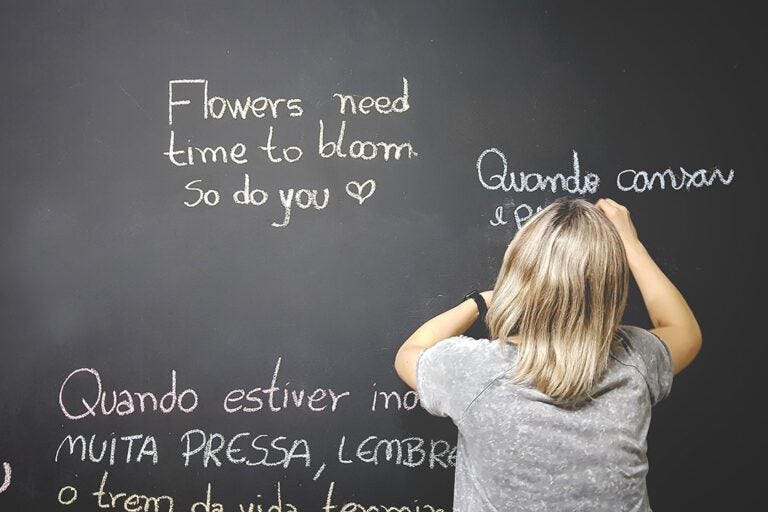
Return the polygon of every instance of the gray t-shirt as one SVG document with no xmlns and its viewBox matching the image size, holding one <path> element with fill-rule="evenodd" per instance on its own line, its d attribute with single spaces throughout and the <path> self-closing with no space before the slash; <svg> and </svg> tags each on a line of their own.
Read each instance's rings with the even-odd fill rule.
<svg viewBox="0 0 768 512">
<path fill-rule="evenodd" d="M 607 371 L 592 395 L 595 399 L 578 408 L 565 408 L 531 386 L 510 384 L 504 377 L 513 373 L 517 348 L 512 344 L 505 358 L 499 340 L 476 339 L 462 335 L 446 339 L 423 351 L 417 362 L 417 389 L 422 407 L 433 415 L 450 417 L 458 428 L 453 511 L 459 512 L 566 511 L 651 512 L 645 479 L 648 469 L 646 436 L 651 418 L 651 407 L 670 393 L 673 377 L 673 366 L 668 348 L 662 340 L 647 330 L 636 326 L 622 325 L 619 330 L 623 339 L 619 347 L 612 350 Z"/>
</svg>

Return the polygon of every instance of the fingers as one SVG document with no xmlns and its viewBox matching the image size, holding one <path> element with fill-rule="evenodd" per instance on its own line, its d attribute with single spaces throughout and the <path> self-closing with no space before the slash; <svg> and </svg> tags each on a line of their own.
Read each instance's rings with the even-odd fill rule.
<svg viewBox="0 0 768 512">
<path fill-rule="evenodd" d="M 638 240 L 636 229 L 631 219 L 630 213 L 626 207 L 611 199 L 605 198 L 601 198 L 595 204 L 615 227 L 626 247 L 628 243 L 634 243 L 635 240 Z"/>
<path fill-rule="evenodd" d="M 615 207 L 617 207 L 621 206 L 620 204 L 613 200 L 609 198 L 600 198 L 595 204 L 597 205 L 602 203 L 603 204 L 609 204 Z"/>
<path fill-rule="evenodd" d="M 595 204 L 600 210 L 607 214 L 615 210 L 616 206 L 607 199 L 605 198 L 600 198 Z"/>
<path fill-rule="evenodd" d="M 601 198 L 594 204 L 600 208 L 607 213 L 609 209 L 610 210 L 616 209 L 621 210 L 627 211 L 626 207 L 609 198 Z"/>
</svg>

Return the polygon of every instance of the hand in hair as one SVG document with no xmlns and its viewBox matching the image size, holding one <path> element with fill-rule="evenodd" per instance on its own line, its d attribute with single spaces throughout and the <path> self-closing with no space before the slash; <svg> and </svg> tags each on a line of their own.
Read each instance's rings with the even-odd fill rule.
<svg viewBox="0 0 768 512">
<path fill-rule="evenodd" d="M 619 234 L 623 242 L 626 249 L 632 249 L 639 241 L 636 229 L 630 217 L 630 214 L 627 208 L 611 199 L 605 198 L 601 198 L 594 204 L 602 210 L 615 227 Z"/>
</svg>

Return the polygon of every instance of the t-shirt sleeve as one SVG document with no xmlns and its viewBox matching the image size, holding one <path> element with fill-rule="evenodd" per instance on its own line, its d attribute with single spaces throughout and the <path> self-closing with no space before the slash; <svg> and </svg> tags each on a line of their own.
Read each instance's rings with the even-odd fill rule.
<svg viewBox="0 0 768 512">
<path fill-rule="evenodd" d="M 635 326 L 622 326 L 624 330 L 630 337 L 630 341 L 634 351 L 642 362 L 643 373 L 650 392 L 652 405 L 654 405 L 667 397 L 670 393 L 674 375 L 673 365 L 670 351 L 666 343 L 653 333 L 643 328 Z"/>
<path fill-rule="evenodd" d="M 443 340 L 423 351 L 419 356 L 416 366 L 416 376 L 417 390 L 421 406 L 432 415 L 452 418 L 457 425 L 464 411 L 476 394 L 475 382 L 479 378 L 477 366 L 479 362 L 475 352 L 481 349 L 483 341 L 461 335 Z"/>
</svg>

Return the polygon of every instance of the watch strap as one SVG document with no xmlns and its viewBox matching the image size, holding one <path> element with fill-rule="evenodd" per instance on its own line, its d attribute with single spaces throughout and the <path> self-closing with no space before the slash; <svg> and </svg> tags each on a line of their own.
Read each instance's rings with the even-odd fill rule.
<svg viewBox="0 0 768 512">
<path fill-rule="evenodd" d="M 477 289 L 473 289 L 464 296 L 462 302 L 472 298 L 477 305 L 480 319 L 484 320 L 488 308 L 484 298 Z"/>
</svg>

